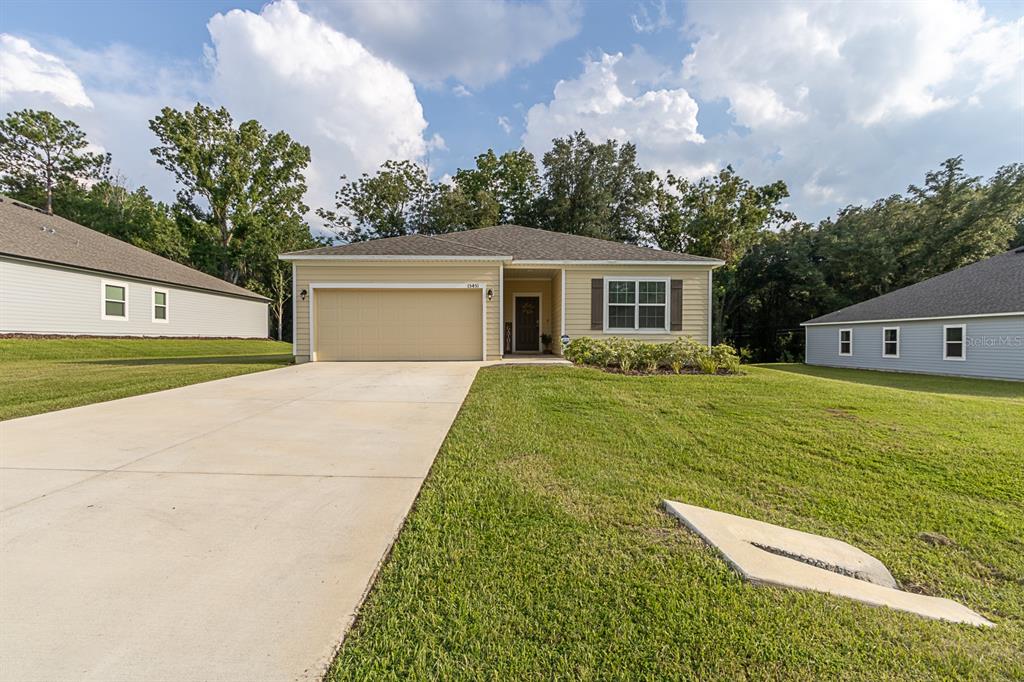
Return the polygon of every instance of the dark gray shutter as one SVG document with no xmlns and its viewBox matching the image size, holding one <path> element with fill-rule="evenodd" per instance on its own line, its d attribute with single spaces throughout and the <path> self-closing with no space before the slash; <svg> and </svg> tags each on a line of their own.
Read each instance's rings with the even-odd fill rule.
<svg viewBox="0 0 1024 682">
<path fill-rule="evenodd" d="M 683 281 L 672 279 L 671 284 L 670 311 L 670 331 L 681 331 L 683 327 L 682 322 L 682 305 Z"/>
<path fill-rule="evenodd" d="M 599 330 L 603 329 L 603 298 L 604 284 L 603 279 L 599 278 L 591 279 L 591 323 L 590 328 L 593 330 Z"/>
</svg>

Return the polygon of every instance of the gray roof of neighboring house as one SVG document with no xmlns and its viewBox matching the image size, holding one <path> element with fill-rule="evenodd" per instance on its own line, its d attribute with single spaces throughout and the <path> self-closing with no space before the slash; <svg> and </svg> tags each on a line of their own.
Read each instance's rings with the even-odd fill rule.
<svg viewBox="0 0 1024 682">
<path fill-rule="evenodd" d="M 283 254 L 286 259 L 291 256 L 379 256 L 383 257 L 412 256 L 507 258 L 515 260 L 562 261 L 610 261 L 691 262 L 718 265 L 721 261 L 710 258 L 660 250 L 617 242 L 514 225 L 502 225 L 429 236 L 417 235 L 386 238 Z"/>
<path fill-rule="evenodd" d="M 1024 248 L 1018 248 L 918 283 L 810 320 L 803 324 L 815 324 L 890 320 L 920 318 L 934 318 L 1024 312 Z"/>
<path fill-rule="evenodd" d="M 186 266 L 55 215 L 49 215 L 40 210 L 0 195 L 0 254 L 30 260 L 197 289 L 235 296 L 262 300 L 266 298 L 248 290 Z"/>
</svg>

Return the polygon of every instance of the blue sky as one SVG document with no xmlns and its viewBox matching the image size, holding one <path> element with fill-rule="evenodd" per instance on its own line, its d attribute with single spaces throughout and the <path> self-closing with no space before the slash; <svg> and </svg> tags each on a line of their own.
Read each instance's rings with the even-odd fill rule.
<svg viewBox="0 0 1024 682">
<path fill-rule="evenodd" d="M 149 158 L 154 141 L 145 124 L 163 106 L 186 107 L 197 101 L 227 106 L 238 120 L 253 117 L 308 144 L 313 154 L 308 202 L 313 207 L 329 204 L 339 176 L 371 170 L 388 157 L 423 160 L 438 179 L 472 163 L 473 156 L 491 146 L 497 151 L 524 146 L 540 155 L 552 138 L 582 128 L 597 139 L 612 137 L 637 143 L 643 164 L 696 178 L 729 164 L 755 182 L 787 181 L 791 191 L 790 207 L 804 220 L 819 220 L 849 203 L 861 203 L 900 191 L 951 155 L 965 154 L 969 171 L 988 176 L 999 166 L 1024 159 L 1024 2 L 831 3 L 515 2 L 411 3 L 393 0 L 368 3 L 296 2 L 59 2 L 7 0 L 0 7 L 0 105 L 4 112 L 23 107 L 46 108 L 80 123 L 97 146 L 113 153 L 114 165 L 132 184 L 146 184 L 161 199 L 173 196 L 172 179 Z"/>
</svg>

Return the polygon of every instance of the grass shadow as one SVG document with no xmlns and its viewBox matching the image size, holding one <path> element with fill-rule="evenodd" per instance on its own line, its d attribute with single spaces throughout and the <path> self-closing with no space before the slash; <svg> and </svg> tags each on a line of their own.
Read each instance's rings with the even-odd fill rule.
<svg viewBox="0 0 1024 682">
<path fill-rule="evenodd" d="M 273 364 L 286 365 L 291 363 L 292 356 L 288 354 L 274 354 L 272 355 L 239 355 L 178 357 L 156 358 L 108 359 L 84 359 L 80 360 L 68 359 L 63 361 L 79 364 L 104 365 L 131 367 L 165 365 L 221 364 L 225 365 L 242 364 Z"/>
<path fill-rule="evenodd" d="M 773 363 L 756 365 L 765 369 L 852 383 L 920 392 L 963 396 L 1016 399 L 1024 401 L 1024 382 L 968 378 L 829 367 L 792 363 Z"/>
</svg>

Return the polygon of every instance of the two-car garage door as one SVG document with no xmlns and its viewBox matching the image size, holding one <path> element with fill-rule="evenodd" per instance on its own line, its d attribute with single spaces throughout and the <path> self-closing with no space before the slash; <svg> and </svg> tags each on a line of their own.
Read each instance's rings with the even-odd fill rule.
<svg viewBox="0 0 1024 682">
<path fill-rule="evenodd" d="M 320 361 L 453 360 L 483 360 L 482 295 L 479 289 L 345 289 L 316 288 L 314 296 L 315 359 Z"/>
</svg>

